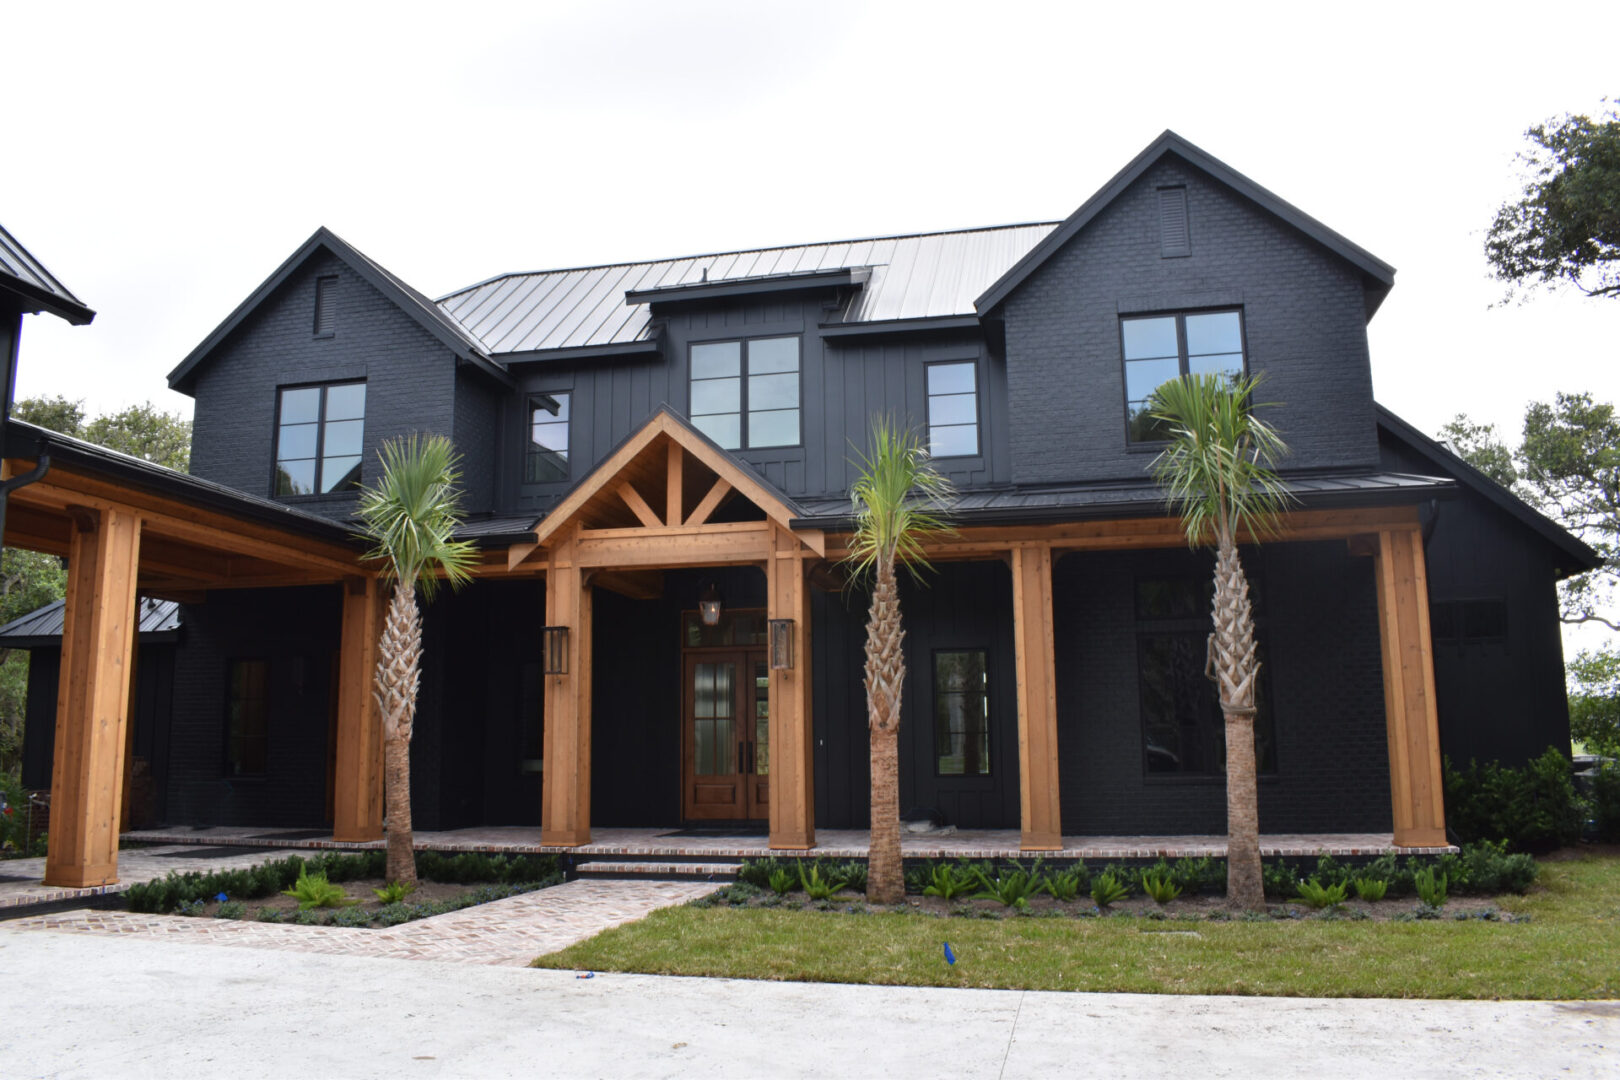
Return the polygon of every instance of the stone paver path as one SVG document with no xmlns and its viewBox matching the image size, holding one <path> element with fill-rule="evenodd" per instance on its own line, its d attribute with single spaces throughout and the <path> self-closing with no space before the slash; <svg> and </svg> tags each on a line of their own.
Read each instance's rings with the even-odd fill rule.
<svg viewBox="0 0 1620 1080">
<path fill-rule="evenodd" d="M 565 884 L 382 930 L 305 926 L 84 910 L 6 922 L 6 929 L 116 935 L 162 936 L 196 943 L 313 953 L 520 967 L 539 955 L 556 951 L 612 927 L 644 917 L 655 909 L 694 900 L 716 889 L 715 884 L 657 881 L 576 880 Z"/>
</svg>

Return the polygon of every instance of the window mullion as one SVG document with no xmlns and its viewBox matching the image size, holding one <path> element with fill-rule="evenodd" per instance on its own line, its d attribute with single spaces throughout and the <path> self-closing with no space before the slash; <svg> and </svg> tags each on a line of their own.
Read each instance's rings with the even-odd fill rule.
<svg viewBox="0 0 1620 1080">
<path fill-rule="evenodd" d="M 741 342 L 739 375 L 739 449 L 746 449 L 750 447 L 749 417 L 749 392 L 751 341 L 745 340 Z"/>
<path fill-rule="evenodd" d="M 312 494 L 324 494 L 324 434 L 328 387 L 323 385 L 320 389 L 320 396 L 316 420 L 315 475 L 315 490 Z"/>
<path fill-rule="evenodd" d="M 1184 378 L 1190 374 L 1189 353 L 1185 319 L 1185 314 L 1178 314 L 1176 318 L 1179 373 Z"/>
</svg>

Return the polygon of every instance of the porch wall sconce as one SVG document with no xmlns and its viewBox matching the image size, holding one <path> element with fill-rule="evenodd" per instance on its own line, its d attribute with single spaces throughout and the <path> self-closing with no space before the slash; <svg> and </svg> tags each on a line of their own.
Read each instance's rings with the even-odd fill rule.
<svg viewBox="0 0 1620 1080">
<path fill-rule="evenodd" d="M 543 628 L 543 671 L 545 675 L 566 675 L 568 671 L 568 654 L 569 628 L 565 626 L 548 626 Z"/>
<path fill-rule="evenodd" d="M 768 621 L 770 667 L 774 670 L 791 670 L 794 666 L 794 619 L 772 619 Z"/>
<path fill-rule="evenodd" d="M 716 586 L 710 581 L 699 595 L 698 606 L 701 621 L 704 626 L 711 627 L 717 626 L 720 620 L 722 605 L 722 598 Z"/>
</svg>

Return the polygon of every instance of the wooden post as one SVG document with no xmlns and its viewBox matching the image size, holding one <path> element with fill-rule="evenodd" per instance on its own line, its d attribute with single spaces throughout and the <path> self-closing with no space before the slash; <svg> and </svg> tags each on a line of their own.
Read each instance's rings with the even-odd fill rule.
<svg viewBox="0 0 1620 1080">
<path fill-rule="evenodd" d="M 793 619 L 793 668 L 770 670 L 769 762 L 769 845 L 771 849 L 804 850 L 815 847 L 813 761 L 813 716 L 811 682 L 812 636 L 811 613 L 805 568 L 799 557 L 799 539 L 777 528 L 773 533 L 773 553 L 767 565 L 768 619 Z"/>
<path fill-rule="evenodd" d="M 120 805 L 120 832 L 130 829 L 133 776 L 135 760 L 135 715 L 139 707 L 138 689 L 140 601 L 137 597 L 136 612 L 131 632 L 131 647 L 128 665 L 129 693 L 126 715 Z"/>
<path fill-rule="evenodd" d="M 589 586 L 576 559 L 577 529 L 553 543 L 546 579 L 546 625 L 569 627 L 567 674 L 545 676 L 545 715 L 542 793 L 542 844 L 574 847 L 590 843 L 591 757 L 592 602 Z"/>
<path fill-rule="evenodd" d="M 1381 530 L 1375 561 L 1384 682 L 1395 844 L 1402 846 L 1442 846 L 1446 844 L 1441 766 L 1424 552 L 1419 529 Z"/>
<path fill-rule="evenodd" d="M 337 730 L 333 790 L 333 839 L 353 842 L 379 840 L 383 834 L 383 783 L 381 722 L 373 691 L 380 639 L 386 609 L 384 584 L 377 577 L 351 578 L 344 582 L 338 680 Z"/>
<path fill-rule="evenodd" d="M 128 722 L 141 520 L 128 510 L 73 508 L 61 671 L 55 736 L 51 820 L 44 883 L 79 888 L 111 884 L 117 881 L 118 826 L 123 784 L 126 726 Z"/>
<path fill-rule="evenodd" d="M 1027 851 L 1062 850 L 1058 765 L 1051 548 L 1042 546 L 1012 548 L 1011 554 L 1020 767 L 1021 821 L 1021 849 Z"/>
</svg>

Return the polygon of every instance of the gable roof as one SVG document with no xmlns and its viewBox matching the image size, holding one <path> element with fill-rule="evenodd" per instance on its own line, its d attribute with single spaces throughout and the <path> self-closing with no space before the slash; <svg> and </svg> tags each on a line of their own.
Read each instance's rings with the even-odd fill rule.
<svg viewBox="0 0 1620 1080">
<path fill-rule="evenodd" d="M 639 262 L 501 275 L 439 298 L 438 307 L 473 333 L 490 354 L 630 344 L 650 340 L 651 303 L 659 290 L 815 275 L 840 270 L 870 272 L 832 322 L 843 325 L 887 324 L 894 321 L 965 316 L 976 319 L 973 298 L 1056 227 L 1055 221 L 753 249 Z M 631 292 L 650 301 L 626 303 Z"/>
<path fill-rule="evenodd" d="M 1381 405 L 1376 405 L 1377 425 L 1411 450 L 1529 528 L 1571 558 L 1573 566 L 1559 568 L 1568 575 L 1601 566 L 1602 559 L 1590 546 L 1544 515 L 1439 442 L 1431 438 Z"/>
<path fill-rule="evenodd" d="M 975 310 L 982 316 L 1001 303 L 1024 281 L 1164 156 L 1173 154 L 1239 193 L 1357 267 L 1373 285 L 1368 312 L 1370 316 L 1394 282 L 1394 268 L 1194 145 L 1168 129 L 981 294 L 975 301 Z"/>
<path fill-rule="evenodd" d="M 500 367 L 492 362 L 478 340 L 424 296 L 323 225 L 170 372 L 168 381 L 171 388 L 189 394 L 197 369 L 206 362 L 216 348 L 309 259 L 324 250 L 341 260 L 454 354 L 504 383 L 509 379 Z"/>
<path fill-rule="evenodd" d="M 10 292 L 22 300 L 24 310 L 32 312 L 48 311 L 75 325 L 89 324 L 95 316 L 95 312 L 86 306 L 4 228 L 0 225 L 0 291 Z"/>
</svg>

